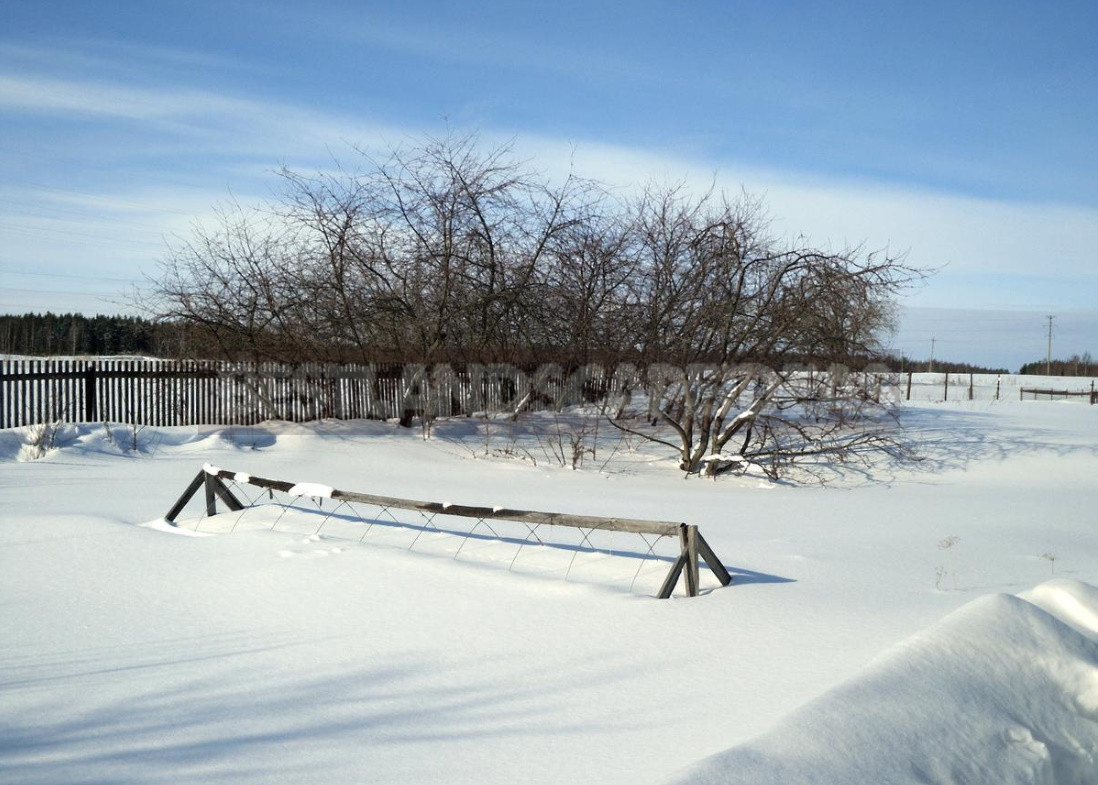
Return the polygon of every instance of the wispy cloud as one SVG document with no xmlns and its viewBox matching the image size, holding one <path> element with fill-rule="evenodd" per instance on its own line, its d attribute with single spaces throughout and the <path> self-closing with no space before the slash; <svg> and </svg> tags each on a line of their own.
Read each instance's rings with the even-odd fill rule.
<svg viewBox="0 0 1098 785">
<path fill-rule="evenodd" d="M 398 138 L 404 131 L 358 119 L 339 116 L 279 100 L 245 97 L 222 91 L 180 85 L 151 88 L 119 81 L 91 80 L 0 72 L 0 111 L 9 114 L 43 114 L 87 120 L 115 121 L 144 127 L 149 131 L 163 135 L 158 139 L 146 136 L 137 143 L 146 147 L 175 148 L 191 154 L 265 156 L 272 160 L 291 158 L 307 149 L 313 157 L 326 146 L 347 143 L 373 145 L 385 138 Z"/>
<path fill-rule="evenodd" d="M 0 60 L 51 72 L 70 71 L 74 68 L 119 72 L 124 70 L 145 72 L 149 69 L 211 69 L 238 71 L 242 69 L 257 71 L 257 67 L 243 60 L 193 49 L 151 44 L 119 39 L 106 39 L 83 37 L 59 36 L 31 44 L 23 42 L 0 42 Z"/>
<path fill-rule="evenodd" d="M 245 201 L 263 199 L 271 179 L 264 174 L 282 162 L 301 168 L 324 166 L 333 157 L 354 158 L 351 143 L 375 150 L 440 129 L 379 123 L 365 110 L 336 113 L 263 92 L 236 92 L 189 77 L 187 51 L 147 51 L 174 74 L 151 87 L 125 75 L 95 46 L 82 50 L 86 68 L 48 66 L 32 49 L 18 53 L 7 47 L 8 59 L 23 57 L 18 67 L 0 65 L 0 111 L 8 118 L 65 117 L 65 136 L 51 140 L 58 150 L 43 154 L 38 142 L 26 153 L 40 156 L 43 171 L 28 182 L 9 177 L 0 199 L 0 231 L 5 251 L 2 262 L 43 264 L 73 256 L 74 249 L 118 278 L 159 256 L 163 238 L 187 232 L 191 216 L 207 215 L 209 206 L 234 191 Z M 1086 307 L 1098 285 L 1091 249 L 1098 246 L 1098 210 L 1078 205 L 995 200 L 866 179 L 823 177 L 664 149 L 524 133 L 522 128 L 491 128 L 481 131 L 486 145 L 514 139 L 517 154 L 557 177 L 571 168 L 628 191 L 652 179 L 684 180 L 702 190 L 713 183 L 732 192 L 743 188 L 766 197 L 777 231 L 837 247 L 854 244 L 908 251 L 913 264 L 944 268 L 937 280 L 916 296 L 915 301 L 936 305 L 1041 307 L 1058 297 L 1063 306 Z M 381 29 L 371 34 L 393 47 L 434 47 L 435 38 L 409 39 L 403 32 Z M 74 186 L 72 173 L 55 166 L 64 154 L 66 167 L 95 169 L 97 185 Z M 0 144 L 0 161 L 12 168 L 20 153 L 17 141 Z M 497 57 L 478 53 L 489 45 L 454 45 L 453 57 Z M 526 57 L 565 61 L 562 52 L 533 50 Z M 101 161 L 110 157 L 119 162 L 104 172 Z M 1041 281 L 1027 287 L 1018 283 L 1027 276 Z"/>
<path fill-rule="evenodd" d="M 133 86 L 38 76 L 19 76 L 0 73 L 0 106 L 10 110 L 36 111 L 90 115 L 103 115 L 132 120 L 159 120 L 195 117 L 204 112 L 208 115 L 226 114 L 255 113 L 257 108 L 244 102 L 206 91 L 189 89 L 171 90 L 147 89 Z"/>
</svg>

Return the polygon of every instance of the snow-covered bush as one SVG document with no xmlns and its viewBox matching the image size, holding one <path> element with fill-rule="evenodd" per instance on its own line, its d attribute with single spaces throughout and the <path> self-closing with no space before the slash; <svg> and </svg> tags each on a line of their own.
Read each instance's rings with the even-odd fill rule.
<svg viewBox="0 0 1098 785">
<path fill-rule="evenodd" d="M 24 428 L 23 442 L 16 459 L 21 462 L 27 462 L 37 460 L 45 456 L 48 452 L 56 447 L 59 432 L 63 424 L 61 420 L 35 424 Z"/>
</svg>

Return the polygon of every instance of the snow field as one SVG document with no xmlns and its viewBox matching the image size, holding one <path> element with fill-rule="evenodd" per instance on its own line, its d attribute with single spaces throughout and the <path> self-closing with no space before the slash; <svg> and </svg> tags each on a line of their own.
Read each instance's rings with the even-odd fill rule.
<svg viewBox="0 0 1098 785">
<path fill-rule="evenodd" d="M 667 456 L 637 448 L 600 471 L 591 463 L 580 471 L 473 452 L 480 437 L 465 423 L 437 423 L 435 440 L 379 423 L 270 424 L 253 429 L 150 429 L 138 455 L 106 440 L 102 427 L 76 427 L 62 448 L 33 463 L 16 463 L 20 433 L 0 433 L 0 783 L 532 782 L 661 783 L 692 763 L 744 742 L 787 751 L 819 726 L 797 718 L 821 701 L 844 708 L 819 754 L 862 738 L 897 746 L 914 727 L 904 715 L 948 725 L 954 715 L 976 723 L 973 736 L 929 729 L 925 781 L 943 781 L 952 752 L 1007 750 L 1006 732 L 1025 753 L 1024 728 L 1058 760 L 1069 731 L 1084 749 L 1089 738 L 1069 714 L 1089 705 L 1087 642 L 1036 604 L 1082 628 L 1096 611 L 1080 581 L 1098 583 L 1098 535 L 1093 516 L 1098 460 L 1097 408 L 1075 403 L 967 402 L 912 406 L 904 416 L 908 438 L 922 445 L 926 460 L 916 466 L 878 465 L 869 477 L 850 471 L 829 488 L 769 484 L 754 478 L 684 481 Z M 443 552 L 416 553 L 396 543 L 360 544 L 283 519 L 277 527 L 198 532 L 137 525 L 162 515 L 204 462 L 263 476 L 411 498 L 695 522 L 736 577 L 736 585 L 698 597 L 659 601 L 599 582 L 510 573 L 494 558 L 453 560 Z M 835 736 L 853 721 L 848 706 L 869 707 L 880 736 Z M 820 759 L 838 781 L 860 781 L 834 756 Z M 1018 683 L 1019 703 L 996 689 L 1002 677 Z M 947 702 L 979 693 L 980 711 Z M 1007 597 L 1049 580 L 1063 578 L 1018 600 Z M 875 657 L 914 634 L 921 636 L 868 666 Z M 1051 782 L 1072 782 L 1056 762 Z M 938 544 L 950 535 L 959 538 L 947 554 Z M 837 704 L 826 693 L 842 683 Z"/>
</svg>

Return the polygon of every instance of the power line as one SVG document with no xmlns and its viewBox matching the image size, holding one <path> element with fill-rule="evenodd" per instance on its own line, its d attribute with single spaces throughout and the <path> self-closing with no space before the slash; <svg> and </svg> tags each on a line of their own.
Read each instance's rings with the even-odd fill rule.
<svg viewBox="0 0 1098 785">
<path fill-rule="evenodd" d="M 23 181 L 21 185 L 26 186 L 42 191 L 93 198 L 103 198 L 104 194 L 46 185 L 29 181 Z M 206 192 L 208 190 L 202 186 L 159 178 L 151 181 L 166 185 L 198 191 Z M 149 205 L 116 198 L 107 196 L 114 204 L 139 210 L 150 210 Z M 193 218 L 195 214 L 188 211 L 166 207 L 156 207 L 155 212 L 173 213 Z M 143 182 L 149 182 L 149 178 L 143 178 Z"/>
<path fill-rule="evenodd" d="M 30 202 L 19 202 L 0 198 L 0 205 L 8 205 L 15 208 L 19 208 L 20 212 L 8 212 L 2 217 L 16 220 L 25 219 L 35 221 L 63 221 L 70 224 L 79 224 L 94 221 L 109 225 L 123 225 L 150 232 L 163 233 L 164 227 L 148 222 L 141 222 L 115 217 L 118 210 L 109 205 L 98 206 L 78 206 L 70 207 Z M 159 210 L 149 209 L 151 215 L 159 214 Z M 108 217 L 102 217 L 105 212 Z"/>
<path fill-rule="evenodd" d="M 0 223 L 0 229 L 7 233 L 14 233 L 36 238 L 46 235 L 52 235 L 63 241 L 88 239 L 97 241 L 104 245 L 125 245 L 135 249 L 141 248 L 148 249 L 154 247 L 162 248 L 164 243 L 152 241 L 146 241 L 123 238 L 116 238 L 76 231 L 44 227 L 36 228 Z"/>
<path fill-rule="evenodd" d="M 12 287 L 4 287 L 3 291 L 9 293 L 40 294 L 72 296 L 98 297 L 111 296 L 116 296 L 120 293 L 116 290 L 93 291 L 83 290 L 49 289 L 23 288 Z"/>
<path fill-rule="evenodd" d="M 140 283 L 145 281 L 141 278 L 122 278 L 102 276 L 93 276 L 65 273 L 36 272 L 3 267 L 0 267 L 0 273 L 21 276 L 47 277 L 109 282 L 134 283 Z"/>
</svg>

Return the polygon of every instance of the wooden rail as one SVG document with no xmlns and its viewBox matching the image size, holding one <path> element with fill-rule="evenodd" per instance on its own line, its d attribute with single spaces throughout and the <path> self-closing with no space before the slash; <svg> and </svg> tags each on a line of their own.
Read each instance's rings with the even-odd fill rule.
<svg viewBox="0 0 1098 785">
<path fill-rule="evenodd" d="M 1024 400 L 1024 395 L 1029 394 L 1036 398 L 1037 396 L 1058 397 L 1087 397 L 1091 405 L 1098 403 L 1098 394 L 1092 381 L 1091 390 L 1059 390 L 1048 388 L 1020 388 L 1019 392 L 1020 400 Z"/>
<path fill-rule="evenodd" d="M 483 520 L 505 520 L 537 525 L 560 526 L 597 531 L 615 531 L 678 538 L 680 550 L 656 597 L 663 599 L 670 597 L 684 572 L 688 597 L 698 596 L 700 557 L 724 587 L 732 583 L 732 577 L 699 531 L 697 526 L 678 522 L 583 515 L 430 502 L 334 489 L 324 488 L 322 494 L 319 487 L 259 477 L 206 465 L 194 478 L 165 516 L 165 520 L 173 526 L 187 504 L 200 489 L 204 489 L 206 516 L 217 515 L 217 499 L 232 511 L 242 511 L 246 508 L 223 481 L 227 480 L 268 490 L 367 504 L 388 508 Z"/>
</svg>

